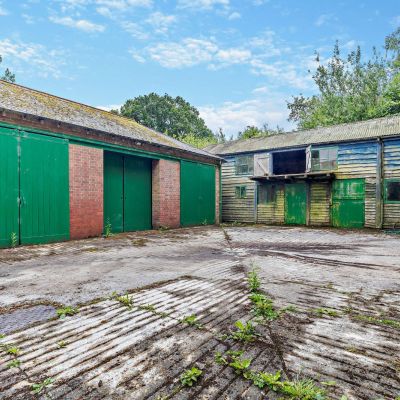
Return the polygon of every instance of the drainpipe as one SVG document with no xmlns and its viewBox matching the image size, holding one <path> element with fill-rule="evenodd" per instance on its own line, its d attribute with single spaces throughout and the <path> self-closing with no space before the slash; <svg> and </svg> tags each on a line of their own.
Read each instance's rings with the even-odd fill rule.
<svg viewBox="0 0 400 400">
<path fill-rule="evenodd" d="M 377 150 L 376 183 L 376 228 L 382 229 L 383 225 L 384 213 L 383 190 L 384 170 L 383 155 L 384 157 L 384 145 L 381 138 L 377 138 Z"/>
</svg>

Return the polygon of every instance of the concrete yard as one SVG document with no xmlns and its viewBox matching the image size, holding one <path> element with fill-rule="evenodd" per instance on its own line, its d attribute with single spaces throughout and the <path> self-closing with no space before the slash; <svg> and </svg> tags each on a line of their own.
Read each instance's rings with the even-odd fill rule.
<svg viewBox="0 0 400 400">
<path fill-rule="evenodd" d="M 7 334 L 0 342 L 0 399 L 209 399 L 378 399 L 393 400 L 400 396 L 400 237 L 379 232 L 256 226 L 225 226 L 124 234 L 108 238 L 4 250 L 0 250 L 0 333 Z M 270 373 L 281 371 L 281 381 L 293 382 L 309 379 L 326 392 L 307 397 L 280 392 L 282 385 L 258 387 L 248 377 L 262 371 Z M 261 320 L 252 313 L 247 276 L 254 268 L 261 280 L 261 291 L 273 301 L 275 317 Z M 247 343 L 231 338 L 237 320 L 253 322 L 256 332 Z M 194 366 L 203 372 L 193 387 L 181 386 L 180 375 Z M 78 307 L 79 313 L 62 319 L 56 318 L 56 309 L 66 306 Z M 233 356 L 252 361 L 245 374 L 235 372 Z M 113 292 L 130 293 L 127 304 L 117 300 Z M 34 394 L 31 386 L 42 382 L 40 393 Z M 242 355 L 226 355 L 229 350 L 244 350 Z M 181 320 L 193 314 L 198 318 L 193 319 Z"/>
</svg>

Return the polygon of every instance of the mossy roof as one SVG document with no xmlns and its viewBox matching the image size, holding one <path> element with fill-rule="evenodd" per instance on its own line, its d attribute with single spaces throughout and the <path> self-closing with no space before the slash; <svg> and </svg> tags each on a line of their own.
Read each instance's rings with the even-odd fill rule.
<svg viewBox="0 0 400 400">
<path fill-rule="evenodd" d="M 251 152 L 255 152 L 281 149 L 293 147 L 355 141 L 400 136 L 400 115 L 374 119 L 352 123 L 341 124 L 332 126 L 300 131 L 271 135 L 273 136 L 253 138 L 245 140 L 238 140 L 209 146 L 205 149 L 213 154 L 224 155 Z"/>
<path fill-rule="evenodd" d="M 62 98 L 29 88 L 15 84 L 0 80 L 0 108 L 36 116 L 95 130 L 144 142 L 164 146 L 213 158 L 217 157 L 211 154 L 206 151 L 195 148 L 166 135 L 146 127 L 131 119 L 119 116 L 110 112 Z"/>
</svg>

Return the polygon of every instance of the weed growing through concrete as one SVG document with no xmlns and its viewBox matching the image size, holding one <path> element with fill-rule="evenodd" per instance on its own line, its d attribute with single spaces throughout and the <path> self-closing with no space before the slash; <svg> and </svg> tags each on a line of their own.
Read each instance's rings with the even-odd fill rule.
<svg viewBox="0 0 400 400">
<path fill-rule="evenodd" d="M 279 312 L 276 311 L 273 304 L 273 301 L 264 295 L 260 293 L 253 293 L 249 297 L 249 298 L 253 305 L 252 311 L 255 316 L 270 321 L 277 319 L 279 316 Z"/>
<path fill-rule="evenodd" d="M 185 323 L 189 325 L 189 326 L 193 326 L 199 329 L 201 329 L 204 327 L 197 321 L 197 317 L 195 314 L 191 314 L 193 315 L 186 316 L 181 320 L 180 321 L 181 323 Z"/>
<path fill-rule="evenodd" d="M 126 307 L 130 310 L 132 310 L 133 306 L 134 306 L 133 297 L 127 293 L 124 295 L 118 296 L 118 294 L 115 298 L 115 300 Z"/>
<path fill-rule="evenodd" d="M 10 355 L 16 356 L 20 354 L 20 349 L 18 347 L 14 346 L 7 346 L 6 349 L 6 353 Z"/>
<path fill-rule="evenodd" d="M 360 321 L 367 322 L 373 324 L 387 326 L 398 329 L 400 329 L 400 321 L 388 319 L 384 319 L 366 315 L 356 314 L 357 315 L 352 315 L 353 318 Z"/>
<path fill-rule="evenodd" d="M 12 232 L 10 236 L 11 242 L 11 247 L 15 248 L 16 246 L 17 248 L 18 242 L 18 238 L 16 233 L 14 232 Z"/>
<path fill-rule="evenodd" d="M 61 349 L 66 347 L 68 343 L 66 341 L 62 340 L 63 341 L 59 341 L 57 344 L 57 346 L 60 350 Z"/>
<path fill-rule="evenodd" d="M 327 308 L 321 308 L 323 307 L 311 310 L 311 312 L 319 317 L 327 316 L 332 317 L 337 317 L 339 316 L 339 312 L 335 310 Z"/>
<path fill-rule="evenodd" d="M 146 304 L 148 305 L 140 305 L 137 307 L 141 310 L 148 311 L 154 313 L 156 312 L 156 310 L 155 306 L 151 304 Z"/>
<path fill-rule="evenodd" d="M 21 362 L 19 359 L 15 359 L 13 360 L 8 363 L 7 364 L 7 368 L 11 369 L 12 368 L 18 368 L 20 366 Z"/>
<path fill-rule="evenodd" d="M 196 367 L 192 367 L 192 368 L 185 371 L 180 377 L 180 381 L 183 387 L 191 387 L 195 384 L 196 384 L 200 376 L 202 375 L 203 371 L 199 369 Z"/>
<path fill-rule="evenodd" d="M 6 337 L 6 335 L 4 334 L 0 334 L 0 339 L 2 339 Z"/>
<path fill-rule="evenodd" d="M 105 225 L 104 228 L 104 237 L 107 238 L 111 237 L 112 235 L 112 225 L 109 218 L 108 217 Z"/>
<path fill-rule="evenodd" d="M 78 309 L 71 306 L 65 306 L 67 307 L 60 308 L 56 310 L 57 315 L 60 319 L 64 319 L 68 316 L 72 316 L 78 313 L 79 311 Z"/>
<path fill-rule="evenodd" d="M 239 320 L 235 322 L 235 327 L 238 329 L 235 331 L 231 331 L 229 336 L 227 337 L 229 338 L 237 341 L 246 342 L 250 342 L 254 340 L 255 338 L 255 334 L 256 334 L 254 325 L 249 321 L 245 323 L 244 323 Z"/>
<path fill-rule="evenodd" d="M 46 379 L 39 383 L 32 384 L 32 392 L 35 394 L 39 394 L 54 383 L 54 379 L 52 378 L 46 378 Z"/>
<path fill-rule="evenodd" d="M 249 272 L 247 277 L 249 289 L 250 292 L 254 293 L 258 292 L 261 286 L 261 282 L 258 276 L 257 269 L 253 267 L 252 271 Z"/>
</svg>

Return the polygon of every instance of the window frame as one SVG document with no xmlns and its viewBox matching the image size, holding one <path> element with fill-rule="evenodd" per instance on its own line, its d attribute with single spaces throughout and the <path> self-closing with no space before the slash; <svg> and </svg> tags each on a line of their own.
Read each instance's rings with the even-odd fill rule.
<svg viewBox="0 0 400 400">
<path fill-rule="evenodd" d="M 398 183 L 400 186 L 400 178 L 389 178 L 384 180 L 384 202 L 388 204 L 400 204 L 400 199 L 398 200 L 389 200 L 388 197 L 388 183 L 393 183 L 391 182 Z"/>
<path fill-rule="evenodd" d="M 235 198 L 238 199 L 243 199 L 247 198 L 247 186 L 245 185 L 236 185 L 235 188 Z"/>
<path fill-rule="evenodd" d="M 257 189 L 257 205 L 267 205 L 271 204 L 276 203 L 277 195 L 277 185 L 275 184 L 269 184 L 265 185 L 259 185 Z M 264 189 L 266 192 L 265 200 L 261 202 L 260 199 L 260 194 Z"/>
<path fill-rule="evenodd" d="M 320 172 L 333 171 L 337 170 L 338 164 L 338 150 L 339 150 L 338 146 L 330 146 L 317 148 L 313 148 L 312 145 L 310 150 L 311 154 L 311 172 Z M 334 150 L 336 155 L 335 159 L 330 159 L 329 162 L 333 163 L 334 161 L 334 168 L 324 169 L 321 168 L 321 161 L 320 152 L 325 150 L 330 151 Z M 318 164 L 319 168 L 316 168 L 316 166 L 314 160 L 313 153 L 318 151 Z"/>
<path fill-rule="evenodd" d="M 252 175 L 254 174 L 254 154 L 251 154 L 247 155 L 239 155 L 235 156 L 234 167 L 235 165 L 235 175 L 237 176 Z M 244 166 L 247 166 L 247 171 L 245 172 L 239 172 L 238 169 Z M 246 158 L 248 162 L 244 163 L 245 162 L 239 163 L 238 161 L 239 159 L 243 159 Z"/>
</svg>

